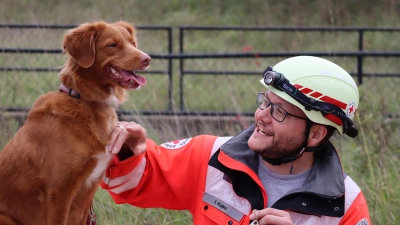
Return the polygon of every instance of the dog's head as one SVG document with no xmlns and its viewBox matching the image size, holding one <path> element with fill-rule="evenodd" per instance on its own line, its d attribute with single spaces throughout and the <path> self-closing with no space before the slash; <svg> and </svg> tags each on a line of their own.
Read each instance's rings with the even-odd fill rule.
<svg viewBox="0 0 400 225">
<path fill-rule="evenodd" d="M 136 29 L 130 24 L 120 20 L 119 22 L 111 24 L 103 22 L 86 23 L 68 31 L 64 37 L 63 48 L 70 58 L 61 72 L 61 81 L 71 88 L 76 89 L 82 96 L 89 95 L 93 89 L 103 89 L 118 98 L 123 97 L 124 91 L 119 89 L 136 89 L 146 83 L 145 77 L 138 75 L 134 71 L 147 69 L 150 65 L 151 57 L 137 48 Z M 70 77 L 71 74 L 77 77 Z M 108 98 L 102 100 L 108 101 Z"/>
</svg>

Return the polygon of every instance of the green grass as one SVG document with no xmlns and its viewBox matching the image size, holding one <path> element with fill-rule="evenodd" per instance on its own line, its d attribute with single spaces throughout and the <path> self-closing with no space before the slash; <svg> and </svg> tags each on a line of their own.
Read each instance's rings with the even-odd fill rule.
<svg viewBox="0 0 400 225">
<path fill-rule="evenodd" d="M 358 183 L 364 192 L 368 201 L 371 215 L 374 224 L 397 224 L 400 220 L 396 214 L 399 209 L 399 194 L 400 182 L 399 184 L 400 172 L 398 166 L 400 162 L 399 155 L 400 150 L 398 141 L 399 131 L 399 119 L 391 119 L 386 116 L 387 112 L 399 112 L 399 105 L 396 104 L 399 93 L 394 91 L 399 82 L 395 78 L 378 80 L 373 77 L 360 87 L 360 94 L 361 96 L 360 107 L 355 121 L 359 130 L 359 136 L 355 139 L 335 138 L 334 141 L 340 150 L 342 162 L 346 172 Z M 384 80 L 385 88 L 378 84 Z"/>
<path fill-rule="evenodd" d="M 122 19 L 141 25 L 161 25 L 173 27 L 174 52 L 178 52 L 178 27 L 186 25 L 311 26 L 355 26 L 400 27 L 400 5 L 399 1 L 383 0 L 378 3 L 371 1 L 307 1 L 303 0 L 281 1 L 263 0 L 233 1 L 217 0 L 158 1 L 151 4 L 145 1 L 133 1 L 117 0 L 112 2 L 99 0 L 71 1 L 64 0 L 56 1 L 33 0 L 27 1 L 0 0 L 0 23 L 59 24 L 75 24 L 102 19 L 110 22 Z M 360 134 L 356 139 L 334 136 L 333 141 L 340 152 L 342 163 L 346 171 L 360 186 L 367 198 L 373 224 L 400 224 L 400 169 L 399 118 L 388 118 L 386 114 L 400 115 L 399 94 L 400 78 L 388 78 L 368 77 L 360 87 L 360 106 L 355 121 Z M 207 32 L 194 31 L 186 33 L 184 50 L 191 53 L 218 52 L 242 52 L 244 47 L 251 47 L 253 52 L 304 51 L 358 51 L 358 35 L 344 32 L 246 32 L 220 31 Z M 260 76 L 236 75 L 215 76 L 211 75 L 185 75 L 184 80 L 184 107 L 189 110 L 246 111 L 253 112 L 256 92 L 264 90 L 258 81 Z M 142 209 L 127 205 L 116 205 L 104 190 L 99 190 L 95 196 L 94 207 L 100 224 L 191 224 L 191 216 L 188 212 L 159 209 Z M 0 74 L 0 107 L 29 107 L 38 96 L 49 91 L 57 91 L 59 83 L 57 73 L 25 72 L 2 72 Z M 144 125 L 150 137 L 160 143 L 169 140 L 205 133 L 221 135 L 233 135 L 248 123 L 241 121 L 222 122 L 224 120 L 208 121 L 197 117 L 190 120 L 174 117 L 168 121 L 155 121 L 136 115 L 133 119 Z M 148 84 L 136 92 L 131 92 L 128 100 L 121 108 L 133 111 L 150 110 L 165 110 L 168 105 L 167 74 L 146 74 Z M 15 30 L 1 28 L 0 33 L 0 48 L 60 48 L 64 30 Z M 204 70 L 256 71 L 261 73 L 267 65 L 273 65 L 282 59 L 277 57 L 258 59 L 198 59 L 185 62 L 185 70 Z M 64 55 L 48 54 L 2 54 L 0 58 L 0 67 L 40 67 L 57 68 L 63 65 L 65 59 Z M 364 51 L 400 51 L 399 33 L 366 32 L 364 36 Z M 139 47 L 148 53 L 167 54 L 167 33 L 139 30 Z M 399 58 L 376 58 L 366 57 L 363 69 L 365 73 L 400 73 Z M 23 121 L 0 116 L 0 148 L 2 149 L 15 133 Z M 179 62 L 173 61 L 173 108 L 179 110 Z M 350 72 L 356 72 L 356 59 L 345 57 L 329 57 Z M 166 70 L 168 61 L 155 58 L 150 69 Z"/>
<path fill-rule="evenodd" d="M 144 224 L 153 225 L 186 225 L 191 223 L 191 216 L 189 212 L 185 211 L 168 211 L 164 209 L 144 209 L 135 207 L 128 205 L 123 205 L 109 204 L 113 201 L 105 190 L 99 189 L 94 199 L 94 205 L 98 220 L 100 224 L 114 225 L 146 225 Z"/>
</svg>

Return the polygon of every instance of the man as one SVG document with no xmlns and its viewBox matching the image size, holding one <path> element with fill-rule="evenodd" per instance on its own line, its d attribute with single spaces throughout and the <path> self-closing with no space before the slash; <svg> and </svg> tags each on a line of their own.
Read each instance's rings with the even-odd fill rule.
<svg viewBox="0 0 400 225">
<path fill-rule="evenodd" d="M 261 82 L 268 90 L 257 95 L 256 103 L 258 107 L 255 113 L 255 124 L 246 129 L 233 138 L 204 135 L 158 145 L 146 138 L 146 132 L 143 127 L 133 122 L 121 122 L 113 131 L 108 150 L 116 155 L 105 175 L 102 185 L 110 194 L 117 203 L 126 203 L 141 207 L 159 207 L 178 210 L 186 209 L 192 213 L 194 224 L 266 224 L 353 224 L 362 225 L 371 224 L 366 201 L 359 187 L 342 169 L 339 156 L 329 140 L 334 131 L 354 137 L 358 134 L 352 119 L 358 106 L 359 98 L 357 87 L 350 75 L 337 65 L 322 58 L 307 56 L 299 56 L 284 60 L 273 67 L 268 67 L 264 73 Z"/>
</svg>

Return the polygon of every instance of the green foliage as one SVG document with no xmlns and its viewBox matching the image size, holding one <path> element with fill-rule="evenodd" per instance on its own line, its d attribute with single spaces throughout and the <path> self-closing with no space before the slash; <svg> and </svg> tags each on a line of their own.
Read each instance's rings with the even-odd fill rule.
<svg viewBox="0 0 400 225">
<path fill-rule="evenodd" d="M 176 211 L 161 209 L 143 209 L 128 205 L 116 205 L 106 191 L 99 189 L 95 197 L 93 202 L 96 215 L 97 219 L 100 224 L 115 225 L 186 225 L 191 223 L 191 216 L 189 212 L 185 211 Z"/>
</svg>

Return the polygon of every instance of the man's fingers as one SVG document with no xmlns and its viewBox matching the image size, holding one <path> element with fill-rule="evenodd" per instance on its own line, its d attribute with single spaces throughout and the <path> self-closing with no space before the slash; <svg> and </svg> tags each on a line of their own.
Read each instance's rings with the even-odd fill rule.
<svg viewBox="0 0 400 225">
<path fill-rule="evenodd" d="M 146 131 L 142 126 L 138 124 L 133 124 L 135 125 L 128 125 L 126 128 L 126 129 L 131 135 L 130 134 L 130 138 L 127 142 L 127 143 L 130 148 L 134 153 L 134 155 L 139 155 L 143 153 L 146 149 L 147 148 L 146 141 L 147 135 Z"/>
<path fill-rule="evenodd" d="M 126 125 L 127 125 L 127 122 L 119 122 L 117 126 L 114 127 L 111 133 L 110 141 L 109 142 L 106 147 L 107 151 L 112 152 L 114 147 L 114 145 L 117 139 L 121 132 L 122 131 L 124 130 Z"/>
<path fill-rule="evenodd" d="M 267 215 L 272 215 L 284 217 L 289 215 L 289 213 L 283 210 L 276 209 L 272 208 L 264 208 L 266 209 L 260 210 L 258 215 L 259 217 L 263 217 Z"/>
<path fill-rule="evenodd" d="M 111 151 L 113 154 L 117 154 L 121 149 L 126 140 L 129 138 L 130 134 L 126 129 L 120 131 L 118 136 L 114 143 Z"/>
<path fill-rule="evenodd" d="M 128 124 L 125 128 L 127 131 L 133 134 L 133 136 L 138 137 L 142 136 L 141 135 L 137 135 L 134 133 L 146 133 L 144 128 L 139 124 L 135 124 L 137 123 L 133 124 Z"/>
<path fill-rule="evenodd" d="M 133 151 L 134 155 L 138 156 L 139 155 L 143 153 L 147 149 L 147 145 L 146 142 L 136 145 L 133 149 L 130 149 Z"/>
<path fill-rule="evenodd" d="M 257 218 L 260 225 L 270 224 L 283 225 L 288 225 L 292 224 L 291 218 L 289 213 L 283 210 L 280 210 L 272 208 L 265 208 L 267 209 L 259 210 L 258 213 L 258 218 Z M 254 211 L 252 214 L 253 214 L 254 217 Z"/>
<path fill-rule="evenodd" d="M 136 155 L 143 153 L 146 149 L 146 142 L 147 134 L 145 129 L 140 125 L 133 122 L 119 122 L 117 126 L 113 128 L 111 135 L 110 141 L 107 146 L 107 151 L 108 151 L 116 155 L 121 149 L 124 144 L 127 144 L 131 150 Z"/>
<path fill-rule="evenodd" d="M 290 217 L 284 217 L 273 215 L 267 215 L 258 221 L 259 223 L 259 225 L 292 225 L 292 221 L 291 221 Z"/>
</svg>

